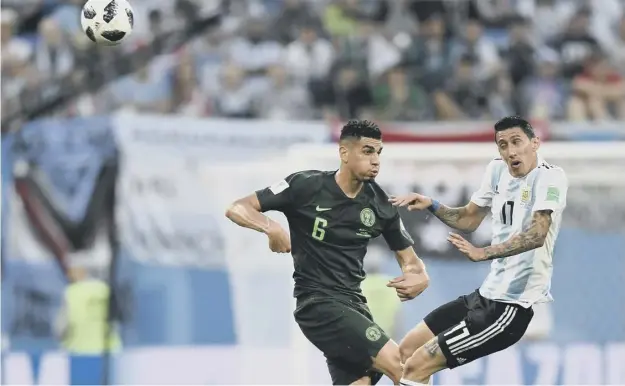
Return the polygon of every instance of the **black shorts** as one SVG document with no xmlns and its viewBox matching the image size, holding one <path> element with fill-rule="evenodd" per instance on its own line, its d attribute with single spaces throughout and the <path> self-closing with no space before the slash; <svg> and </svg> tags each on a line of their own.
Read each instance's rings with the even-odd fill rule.
<svg viewBox="0 0 625 386">
<path fill-rule="evenodd" d="M 336 298 L 323 294 L 309 294 L 298 297 L 296 309 L 294 313 L 295 319 L 306 338 L 324 353 L 332 380 L 334 385 L 347 385 L 365 376 L 370 376 L 373 385 L 378 382 L 382 374 L 372 368 L 372 360 L 390 339 L 382 329 L 373 321 L 372 316 L 366 304 L 359 301 L 352 301 Z"/>
<path fill-rule="evenodd" d="M 455 300 L 439 307 L 424 318 L 424 322 L 434 334 L 438 336 L 438 343 L 447 360 L 447 367 L 453 368 L 505 349 L 517 342 L 522 338 L 533 316 L 533 310 L 518 305 L 495 301 L 482 297 L 477 290 L 471 294 L 462 296 Z"/>
</svg>

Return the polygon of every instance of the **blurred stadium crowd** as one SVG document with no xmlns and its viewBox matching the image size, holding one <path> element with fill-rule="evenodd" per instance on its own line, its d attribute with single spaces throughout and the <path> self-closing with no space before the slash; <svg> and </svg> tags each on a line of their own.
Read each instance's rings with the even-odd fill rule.
<svg viewBox="0 0 625 386">
<path fill-rule="evenodd" d="M 159 55 L 131 75 L 109 74 L 105 85 L 75 99 L 60 112 L 65 116 L 102 114 L 119 109 L 198 116 L 302 120 L 336 117 L 404 121 L 490 119 L 517 112 L 533 118 L 554 120 L 625 119 L 625 0 L 231 0 L 219 26 L 193 39 L 173 54 Z M 38 92 L 45 94 L 44 81 L 69 74 L 108 55 L 135 55 L 135 49 L 151 43 L 163 31 L 179 28 L 185 13 L 194 12 L 192 0 L 131 0 L 136 19 L 133 37 L 120 48 L 97 48 L 100 56 L 94 56 L 94 48 L 81 31 L 79 16 L 83 0 L 4 0 L 2 7 L 2 104 L 13 102 L 25 88 L 41 88 Z M 201 0 L 201 7 L 218 0 Z M 113 71 L 102 65 L 102 71 Z"/>
</svg>

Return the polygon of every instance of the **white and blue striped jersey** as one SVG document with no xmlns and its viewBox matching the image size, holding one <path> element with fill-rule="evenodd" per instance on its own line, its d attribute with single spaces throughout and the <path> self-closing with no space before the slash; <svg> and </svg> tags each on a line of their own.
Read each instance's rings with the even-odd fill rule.
<svg viewBox="0 0 625 386">
<path fill-rule="evenodd" d="M 497 301 L 518 304 L 524 307 L 529 307 L 533 304 L 552 301 L 550 290 L 553 266 L 552 261 L 555 243 L 561 224 L 562 213 L 566 205 L 568 181 L 563 169 L 549 164 L 539 157 L 538 166 L 522 178 L 513 177 L 509 172 L 506 163 L 500 159 L 495 159 L 488 165 L 480 187 L 471 197 L 471 201 L 481 207 L 490 207 L 492 216 L 492 245 L 502 243 L 529 228 L 534 211 L 551 210 L 551 225 L 543 247 L 512 256 L 493 260 L 490 272 L 480 288 L 480 293 L 483 297 Z"/>
</svg>

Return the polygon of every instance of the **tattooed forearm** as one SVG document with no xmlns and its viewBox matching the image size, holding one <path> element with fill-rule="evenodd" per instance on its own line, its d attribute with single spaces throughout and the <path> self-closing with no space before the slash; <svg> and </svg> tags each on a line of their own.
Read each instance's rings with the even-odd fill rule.
<svg viewBox="0 0 625 386">
<path fill-rule="evenodd" d="M 438 210 L 433 214 L 445 224 L 451 228 L 465 232 L 473 232 L 479 225 L 483 216 L 476 216 L 468 211 L 466 205 L 465 207 L 451 208 L 441 204 Z"/>
<path fill-rule="evenodd" d="M 464 208 L 451 208 L 444 205 L 440 205 L 439 209 L 433 214 L 438 218 L 444 223 L 450 227 L 457 229 L 458 223 L 462 217 L 462 213 Z"/>
<path fill-rule="evenodd" d="M 439 338 L 435 337 L 429 341 L 423 346 L 429 354 L 431 357 L 435 357 L 437 353 L 440 349 L 439 346 L 438 339 Z"/>
<path fill-rule="evenodd" d="M 520 234 L 516 235 L 506 242 L 490 246 L 484 249 L 486 258 L 488 260 L 516 255 L 542 246 L 544 242 L 551 224 L 551 211 L 536 211 L 533 216 L 532 222 L 529 228 Z"/>
</svg>

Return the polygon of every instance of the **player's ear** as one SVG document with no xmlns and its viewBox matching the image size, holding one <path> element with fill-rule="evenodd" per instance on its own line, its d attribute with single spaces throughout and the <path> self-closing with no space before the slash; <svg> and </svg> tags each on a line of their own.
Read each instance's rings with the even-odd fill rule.
<svg viewBox="0 0 625 386">
<path fill-rule="evenodd" d="M 540 141 L 539 137 L 535 137 L 531 139 L 532 147 L 533 150 L 536 151 L 539 149 L 540 145 Z"/>
<path fill-rule="evenodd" d="M 348 161 L 348 151 L 349 151 L 346 143 L 345 142 L 341 142 L 339 148 L 339 152 L 340 158 L 343 163 L 347 163 Z"/>
</svg>

